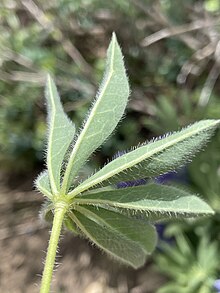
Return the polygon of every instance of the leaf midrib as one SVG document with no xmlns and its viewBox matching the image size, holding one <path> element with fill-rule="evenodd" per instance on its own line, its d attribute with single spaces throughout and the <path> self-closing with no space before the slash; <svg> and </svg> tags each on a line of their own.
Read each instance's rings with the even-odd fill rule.
<svg viewBox="0 0 220 293">
<path fill-rule="evenodd" d="M 180 214 L 178 213 L 187 214 L 213 214 L 215 213 L 210 210 L 209 212 L 204 210 L 200 210 L 195 213 L 196 212 L 191 211 L 188 209 L 183 209 L 171 208 L 165 208 L 157 207 L 153 206 L 149 208 L 143 208 L 143 205 L 137 205 L 133 206 L 133 205 L 127 203 L 123 203 L 115 202 L 107 200 L 99 199 L 91 199 L 75 198 L 74 202 L 76 203 L 74 204 L 85 205 L 85 204 L 97 206 L 101 205 L 110 206 L 117 208 L 127 209 L 139 211 L 154 212 L 161 213 L 159 212 L 171 213 Z M 142 201 L 147 201 L 147 199 L 142 199 Z"/>
</svg>

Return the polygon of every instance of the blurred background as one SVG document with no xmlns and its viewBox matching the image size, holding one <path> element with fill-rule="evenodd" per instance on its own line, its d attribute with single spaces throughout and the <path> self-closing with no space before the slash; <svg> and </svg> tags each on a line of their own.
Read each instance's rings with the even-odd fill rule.
<svg viewBox="0 0 220 293">
<path fill-rule="evenodd" d="M 46 118 L 44 94 L 45 74 L 50 71 L 55 77 L 65 110 L 79 128 L 100 83 L 104 68 L 106 51 L 113 31 L 115 31 L 123 52 L 132 91 L 125 117 L 115 133 L 95 155 L 84 171 L 87 174 L 102 165 L 119 151 L 128 150 L 132 146 L 181 127 L 200 119 L 220 117 L 220 0 L 193 1 L 149 0 L 113 0 L 109 1 L 93 0 L 0 0 L 0 260 L 0 292 L 9 293 L 39 292 L 39 285 L 48 239 L 49 225 L 40 220 L 39 213 L 44 198 L 33 190 L 33 182 L 37 175 L 44 167 L 44 157 L 46 126 Z M 77 238 L 67 232 L 63 232 L 63 238 L 60 245 L 58 262 L 62 264 L 56 272 L 53 284 L 53 292 L 117 293 L 203 293 L 220 292 L 220 131 L 218 131 L 206 148 L 190 163 L 177 173 L 171 173 L 158 179 L 161 184 L 172 182 L 192 191 L 208 202 L 216 212 L 215 216 L 208 218 L 184 221 L 170 221 L 157 226 L 160 237 L 157 249 L 143 268 L 135 271 L 114 262 L 85 240 Z"/>
</svg>

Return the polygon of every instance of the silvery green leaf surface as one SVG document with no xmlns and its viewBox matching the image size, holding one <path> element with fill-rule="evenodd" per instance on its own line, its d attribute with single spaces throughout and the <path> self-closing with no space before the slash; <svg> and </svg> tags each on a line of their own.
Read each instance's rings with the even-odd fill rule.
<svg viewBox="0 0 220 293">
<path fill-rule="evenodd" d="M 139 211 L 146 214 L 155 213 L 162 216 L 165 214 L 179 216 L 189 217 L 214 214 L 214 211 L 201 199 L 193 194 L 171 186 L 152 184 L 146 185 L 113 190 L 94 190 L 84 193 L 80 196 L 75 197 L 75 203 L 80 205 L 84 204 L 104 207 L 108 208 L 112 207 L 114 208 L 134 211 Z"/>
<path fill-rule="evenodd" d="M 211 136 L 216 127 L 219 123 L 219 120 L 203 120 L 170 135 L 142 146 L 113 160 L 92 176 L 86 180 L 68 195 L 73 196 L 101 183 L 102 185 L 113 184 L 124 181 L 132 180 L 149 177 L 154 177 L 175 169 L 189 162 L 195 154 L 197 152 L 201 149 Z"/>
<path fill-rule="evenodd" d="M 46 196 L 51 199 L 52 197 L 52 193 L 50 185 L 49 174 L 48 176 L 48 171 L 44 171 L 41 173 L 40 174 L 36 180 L 35 185 L 40 192 Z"/>
<path fill-rule="evenodd" d="M 110 135 L 117 125 L 124 112 L 129 94 L 129 86 L 125 70 L 122 54 L 115 35 L 114 33 L 108 50 L 106 69 L 103 80 L 100 87 L 94 103 L 72 150 L 63 180 L 62 192 L 66 193 L 70 187 L 76 174 L 88 158 L 106 139 Z"/>
<path fill-rule="evenodd" d="M 48 124 L 49 128 L 48 135 L 47 158 L 47 165 L 50 182 L 51 189 L 53 194 L 58 194 L 60 187 L 61 180 L 60 176 L 61 172 L 62 164 L 68 148 L 73 140 L 75 132 L 75 127 L 65 113 L 62 106 L 58 92 L 52 78 L 48 75 L 46 90 L 46 97 L 48 109 Z"/>
<path fill-rule="evenodd" d="M 145 221 L 140 221 L 135 219 L 131 219 L 121 214 L 101 208 L 97 208 L 90 206 L 76 206 L 76 210 L 74 210 L 71 216 L 85 236 L 93 242 L 100 248 L 116 259 L 135 268 L 137 268 L 145 264 L 147 255 L 151 253 L 155 247 L 157 238 L 155 229 L 152 225 Z"/>
</svg>

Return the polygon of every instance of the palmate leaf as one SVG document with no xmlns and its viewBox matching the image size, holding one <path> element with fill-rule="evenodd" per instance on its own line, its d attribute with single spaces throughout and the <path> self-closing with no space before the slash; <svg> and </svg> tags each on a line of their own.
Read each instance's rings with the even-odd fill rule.
<svg viewBox="0 0 220 293">
<path fill-rule="evenodd" d="M 85 122 L 81 132 L 78 137 L 70 155 L 63 181 L 62 188 L 63 193 L 67 192 L 79 170 L 91 154 L 100 146 L 116 127 L 124 112 L 129 94 L 129 87 L 124 65 L 123 58 L 120 48 L 117 42 L 115 34 L 114 33 L 108 50 L 107 57 L 106 71 L 95 101 L 86 121 Z"/>
<path fill-rule="evenodd" d="M 42 214 L 49 222 L 53 219 L 54 223 L 51 236 L 53 241 L 57 242 L 59 230 L 62 222 L 73 233 L 83 235 L 89 239 L 102 249 L 115 258 L 136 268 L 144 264 L 147 255 L 153 251 L 156 243 L 156 235 L 155 228 L 150 223 L 168 216 L 188 217 L 211 214 L 213 213 L 212 209 L 204 202 L 194 195 L 170 186 L 160 186 L 155 184 L 119 189 L 114 188 L 116 183 L 150 177 L 154 177 L 174 169 L 190 161 L 193 156 L 208 140 L 220 120 L 208 120 L 198 122 L 180 131 L 156 141 L 153 141 L 115 159 L 82 183 L 75 187 L 74 184 L 79 171 L 89 157 L 106 139 L 113 131 L 123 115 L 129 94 L 129 87 L 124 66 L 122 54 L 114 33 L 108 50 L 106 70 L 103 81 L 95 100 L 81 131 L 74 140 L 75 128 L 64 112 L 56 87 L 50 76 L 48 77 L 46 94 L 48 110 L 48 123 L 47 170 L 40 174 L 36 182 L 37 188 L 50 199 L 44 206 Z M 53 255 L 55 253 L 53 245 L 49 245 L 49 250 L 53 248 Z M 46 259 L 46 268 L 50 267 Z"/>
<path fill-rule="evenodd" d="M 117 190 L 111 189 L 102 190 L 97 189 L 83 194 L 74 198 L 74 202 L 80 205 L 84 204 L 105 207 L 108 209 L 112 207 L 126 212 L 132 214 L 130 211 L 133 211 L 133 215 L 137 212 L 141 212 L 146 215 L 154 213 L 163 218 L 163 214 L 173 215 L 179 217 L 183 216 L 186 217 L 191 217 L 214 214 L 214 211 L 202 200 L 196 196 L 187 192 L 172 186 L 152 184 L 140 186 L 118 189 Z"/>
<path fill-rule="evenodd" d="M 48 111 L 48 123 L 49 129 L 48 134 L 47 157 L 47 166 L 50 183 L 51 189 L 53 194 L 58 194 L 60 189 L 61 179 L 60 177 L 62 164 L 68 148 L 73 140 L 75 132 L 75 127 L 74 125 L 67 116 L 64 111 L 61 103 L 60 98 L 55 85 L 51 77 L 48 75 L 46 90 L 46 96 Z"/>
<path fill-rule="evenodd" d="M 86 180 L 79 186 L 69 193 L 70 198 L 75 195 L 99 184 L 105 185 L 119 183 L 117 182 L 132 180 L 149 177 L 154 177 L 170 171 L 176 169 L 177 165 L 179 167 L 190 161 L 197 151 L 198 152 L 211 136 L 219 122 L 219 120 L 203 120 L 177 132 L 158 140 L 153 141 L 119 157 L 112 161 L 92 176 Z"/>
<path fill-rule="evenodd" d="M 157 238 L 155 229 L 152 225 L 145 221 L 140 221 L 135 219 L 131 219 L 121 214 L 101 208 L 97 208 L 85 205 L 83 206 L 76 206 L 72 213 L 69 213 L 69 217 L 77 224 L 83 234 L 100 248 L 116 259 L 135 268 L 142 266 L 145 263 L 147 255 L 151 253 L 155 247 Z"/>
</svg>

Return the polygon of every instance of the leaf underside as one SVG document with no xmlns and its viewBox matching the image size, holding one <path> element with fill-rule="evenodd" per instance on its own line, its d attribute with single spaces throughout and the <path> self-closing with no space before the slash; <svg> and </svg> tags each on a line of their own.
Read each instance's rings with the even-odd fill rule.
<svg viewBox="0 0 220 293">
<path fill-rule="evenodd" d="M 74 201 L 78 205 L 84 204 L 98 206 L 103 206 L 108 209 L 112 207 L 119 210 L 123 210 L 131 215 L 137 212 L 147 215 L 153 213 L 163 216 L 165 214 L 172 216 L 194 217 L 200 215 L 200 216 L 214 213 L 212 209 L 202 200 L 198 197 L 186 191 L 181 190 L 175 187 L 171 186 L 152 184 L 146 185 L 127 188 L 111 190 L 102 190 L 96 189 L 76 197 Z"/>
<path fill-rule="evenodd" d="M 64 159 L 67 151 L 70 145 L 73 140 L 75 132 L 75 127 L 74 125 L 67 116 L 64 111 L 61 103 L 60 98 L 55 85 L 51 77 L 48 75 L 46 90 L 46 96 L 48 112 L 48 121 L 49 131 L 48 135 L 47 158 L 47 165 L 50 182 L 50 184 L 53 194 L 58 194 L 60 189 L 61 179 L 61 170 Z"/>
<path fill-rule="evenodd" d="M 178 132 L 172 134 L 159 140 L 153 141 L 119 157 L 113 160 L 92 176 L 86 180 L 77 187 L 73 191 L 69 193 L 70 197 L 89 189 L 99 184 L 103 186 L 111 184 L 115 184 L 119 182 L 144 178 L 157 176 L 166 173 L 184 165 L 191 160 L 195 153 L 200 150 L 211 136 L 220 120 L 205 120 L 203 121 L 197 122 Z"/>
<path fill-rule="evenodd" d="M 83 126 L 82 130 L 78 137 L 70 155 L 63 182 L 63 192 L 66 194 L 79 170 L 88 158 L 106 139 L 113 131 L 117 125 L 123 114 L 126 106 L 129 94 L 129 85 L 125 70 L 122 53 L 116 39 L 114 33 L 109 47 L 107 55 L 106 71 L 94 103 Z"/>
<path fill-rule="evenodd" d="M 73 221 L 75 221 L 83 234 L 99 247 L 112 257 L 122 262 L 135 268 L 141 267 L 145 263 L 147 255 L 151 253 L 155 247 L 157 238 L 155 229 L 152 225 L 145 221 L 141 221 L 129 218 L 121 214 L 101 208 L 98 208 L 90 206 L 78 206 L 70 215 Z"/>
<path fill-rule="evenodd" d="M 35 184 L 38 190 L 44 195 L 51 199 L 52 199 L 53 195 L 52 194 L 50 183 L 48 172 L 47 170 L 46 170 L 41 173 L 40 174 L 37 178 Z"/>
</svg>

